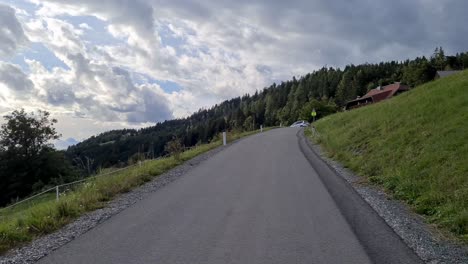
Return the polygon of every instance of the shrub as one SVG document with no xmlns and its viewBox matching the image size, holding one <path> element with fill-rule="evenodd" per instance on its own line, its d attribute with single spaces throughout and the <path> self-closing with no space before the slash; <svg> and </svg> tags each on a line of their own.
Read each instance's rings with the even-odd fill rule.
<svg viewBox="0 0 468 264">
<path fill-rule="evenodd" d="M 180 139 L 179 139 L 175 137 L 170 141 L 166 143 L 165 147 L 165 151 L 169 153 L 169 155 L 173 156 L 176 160 L 179 160 L 180 158 L 180 154 L 183 150 L 183 146 Z"/>
</svg>

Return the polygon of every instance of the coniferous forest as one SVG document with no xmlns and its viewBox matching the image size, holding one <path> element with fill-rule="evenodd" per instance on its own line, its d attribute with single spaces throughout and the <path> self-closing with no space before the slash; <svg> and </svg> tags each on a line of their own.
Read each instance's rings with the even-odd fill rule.
<svg viewBox="0 0 468 264">
<path fill-rule="evenodd" d="M 272 85 L 256 92 L 252 95 L 245 95 L 225 101 L 208 109 L 201 109 L 187 118 L 164 121 L 153 126 L 137 130 L 127 129 L 109 131 L 90 138 L 68 149 L 65 154 L 76 164 L 89 164 L 93 170 L 99 167 L 123 166 L 134 160 L 137 155 L 144 155 L 151 158 L 164 154 L 164 145 L 175 137 L 180 139 L 185 147 L 208 142 L 222 131 L 259 129 L 260 125 L 267 126 L 287 125 L 298 120 L 311 120 L 310 112 L 315 109 L 319 118 L 341 110 L 347 101 L 363 95 L 377 86 L 390 84 L 399 81 L 412 87 L 416 86 L 434 79 L 437 70 L 460 70 L 468 67 L 468 53 L 459 53 L 453 56 L 446 56 L 441 47 L 435 49 L 434 53 L 430 58 L 422 57 L 401 62 L 394 61 L 375 64 L 347 65 L 344 69 L 336 68 L 322 68 L 304 76 Z"/>
<path fill-rule="evenodd" d="M 413 60 L 384 62 L 376 64 L 347 65 L 344 69 L 325 67 L 300 77 L 269 86 L 250 95 L 248 94 L 222 102 L 208 109 L 201 109 L 188 117 L 161 122 L 149 127 L 136 130 L 132 129 L 113 130 L 94 136 L 63 151 L 56 151 L 47 141 L 58 137 L 57 133 L 48 126 L 57 120 L 48 121 L 48 113 L 40 111 L 39 118 L 30 117 L 23 111 L 16 111 L 11 115 L 5 117 L 8 121 L 0 130 L 0 204 L 6 204 L 12 200 L 26 196 L 45 187 L 90 175 L 100 168 L 125 166 L 143 158 L 154 158 L 165 154 L 165 145 L 176 137 L 186 147 L 209 142 L 219 135 L 221 131 L 246 131 L 259 129 L 260 125 L 267 126 L 286 126 L 298 120 L 311 120 L 310 112 L 315 109 L 319 118 L 342 110 L 346 102 L 364 94 L 375 87 L 399 81 L 412 87 L 433 80 L 437 70 L 460 70 L 468 67 L 468 53 L 459 53 L 452 56 L 446 56 L 442 48 L 436 48 L 431 58 L 419 57 Z M 24 127 L 36 127 L 25 131 Z"/>
</svg>

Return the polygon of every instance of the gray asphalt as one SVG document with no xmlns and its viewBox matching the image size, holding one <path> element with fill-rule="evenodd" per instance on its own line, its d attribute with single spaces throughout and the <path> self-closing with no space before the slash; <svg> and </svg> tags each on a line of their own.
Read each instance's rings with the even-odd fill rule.
<svg viewBox="0 0 468 264">
<path fill-rule="evenodd" d="M 320 163 L 319 158 L 305 152 L 302 145 L 298 144 L 297 129 L 282 128 L 255 135 L 237 142 L 196 167 L 184 176 L 156 192 L 42 259 L 41 263 L 232 263 L 419 263 L 418 259 L 381 219 L 345 184 L 337 187 L 342 189 L 330 191 L 333 186 L 326 186 L 322 177 L 312 165 L 311 158 Z M 351 196 L 346 200 L 354 206 L 351 215 L 347 204 L 343 207 L 335 192 Z M 366 225 L 373 226 L 368 231 L 362 230 Z M 327 167 L 321 167 L 318 171 L 324 171 Z"/>
</svg>

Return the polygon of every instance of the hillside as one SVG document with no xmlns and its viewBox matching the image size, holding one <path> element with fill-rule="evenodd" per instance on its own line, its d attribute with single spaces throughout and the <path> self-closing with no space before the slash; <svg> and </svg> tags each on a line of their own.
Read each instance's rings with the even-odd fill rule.
<svg viewBox="0 0 468 264">
<path fill-rule="evenodd" d="M 448 68 L 453 69 L 461 69 L 462 65 L 468 65 L 468 53 L 459 53 L 454 56 L 445 56 L 441 49 L 437 49 L 432 58 L 419 57 L 412 60 L 383 62 L 376 64 L 347 65 L 344 69 L 336 68 L 323 68 L 298 78 L 279 83 L 275 83 L 252 95 L 246 95 L 225 101 L 208 109 L 202 109 L 187 118 L 166 121 L 140 130 L 127 129 L 110 131 L 90 138 L 68 149 L 66 154 L 78 168 L 89 161 L 93 170 L 99 167 L 121 166 L 126 164 L 137 156 L 143 154 L 149 157 L 156 157 L 164 154 L 164 145 L 175 136 L 181 139 L 184 145 L 189 147 L 199 143 L 207 143 L 220 132 L 225 130 L 246 131 L 258 129 L 260 125 L 269 126 L 287 125 L 300 119 L 311 121 L 310 112 L 314 107 L 317 111 L 319 118 L 335 112 L 349 100 L 363 95 L 369 90 L 379 85 L 384 85 L 398 81 L 413 86 L 433 80 L 436 70 Z"/>
<path fill-rule="evenodd" d="M 416 212 L 426 215 L 429 221 L 450 231 L 462 239 L 468 242 L 468 70 L 461 73 L 422 85 L 406 93 L 384 102 L 326 117 L 316 123 L 316 128 L 319 133 L 318 141 L 322 144 L 330 156 L 342 162 L 348 167 L 366 178 L 372 183 L 382 185 L 398 199 L 406 200 Z"/>
</svg>

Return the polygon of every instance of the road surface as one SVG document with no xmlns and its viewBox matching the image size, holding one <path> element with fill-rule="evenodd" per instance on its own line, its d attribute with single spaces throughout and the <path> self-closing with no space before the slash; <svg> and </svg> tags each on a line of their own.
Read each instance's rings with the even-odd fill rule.
<svg viewBox="0 0 468 264">
<path fill-rule="evenodd" d="M 154 193 L 42 259 L 39 263 L 191 263 L 237 263 L 241 264 L 256 263 L 420 263 L 414 254 L 355 192 L 317 158 L 300 147 L 297 128 L 282 128 L 251 136 L 232 145 L 201 164 L 179 179 Z"/>
</svg>

